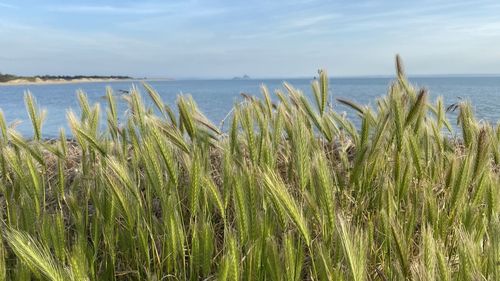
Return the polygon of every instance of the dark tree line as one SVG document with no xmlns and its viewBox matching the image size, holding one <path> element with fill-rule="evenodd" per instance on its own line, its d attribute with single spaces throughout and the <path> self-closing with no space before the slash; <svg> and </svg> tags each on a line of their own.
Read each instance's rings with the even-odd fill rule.
<svg viewBox="0 0 500 281">
<path fill-rule="evenodd" d="M 4 74 L 0 73 L 0 82 L 6 82 L 17 79 L 35 80 L 37 78 L 39 78 L 43 80 L 50 80 L 59 79 L 71 81 L 71 80 L 86 79 L 129 79 L 133 78 L 129 76 L 116 75 L 108 76 L 92 75 L 88 76 L 84 75 L 76 75 L 72 76 L 66 75 L 38 75 L 33 77 L 15 76 L 17 75 L 8 74 Z"/>
<path fill-rule="evenodd" d="M 57 76 L 53 75 L 45 75 L 41 76 L 35 76 L 35 78 L 39 78 L 43 80 L 56 79 L 70 80 L 81 79 L 129 79 L 133 78 L 129 76 L 121 76 L 117 75 L 107 76 L 93 75 L 89 76 L 85 75 L 74 75 L 76 76 L 60 75 Z"/>
<path fill-rule="evenodd" d="M 20 78 L 14 75 L 8 74 L 4 74 L 0 73 L 0 82 L 7 82 L 11 80 L 13 80 L 18 78 Z"/>
</svg>

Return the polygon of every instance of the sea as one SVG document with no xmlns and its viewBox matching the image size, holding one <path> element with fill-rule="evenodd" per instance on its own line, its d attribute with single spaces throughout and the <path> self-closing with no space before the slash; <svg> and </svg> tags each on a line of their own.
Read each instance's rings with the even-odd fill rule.
<svg viewBox="0 0 500 281">
<path fill-rule="evenodd" d="M 17 85 L 0 86 L 0 109 L 3 113 L 7 122 L 25 137 L 29 138 L 33 136 L 33 132 L 30 120 L 24 104 L 24 94 L 29 91 L 35 97 L 40 108 L 47 111 L 41 134 L 46 138 L 58 137 L 60 128 L 64 128 L 70 138 L 71 134 L 67 120 L 67 111 L 72 110 L 78 114 L 80 111 L 77 96 L 77 91 L 85 92 L 91 104 L 100 103 L 102 111 L 102 124 L 104 124 L 106 102 L 105 97 L 106 87 L 111 87 L 118 98 L 118 109 L 122 120 L 126 118 L 127 112 L 126 100 L 119 97 L 134 86 L 142 92 L 145 101 L 152 106 L 152 101 L 149 100 L 141 82 L 122 81 L 106 82 L 63 84 Z M 287 82 L 303 92 L 310 98 L 312 97 L 311 82 L 314 78 L 302 79 L 256 79 L 234 80 L 201 80 L 147 81 L 161 96 L 164 102 L 170 105 L 175 109 L 175 101 L 179 95 L 191 95 L 200 109 L 214 124 L 219 125 L 224 118 L 229 114 L 233 106 L 243 100 L 241 93 L 252 95 L 261 96 L 260 87 L 265 84 L 272 93 L 279 89 L 283 90 L 283 82 Z M 417 77 L 409 79 L 416 87 L 424 87 L 428 89 L 430 101 L 434 101 L 438 96 L 442 96 L 446 106 L 465 100 L 470 100 L 473 105 L 476 117 L 481 120 L 495 124 L 500 120 L 500 77 Z M 362 105 L 368 105 L 376 108 L 376 99 L 386 94 L 393 78 L 368 77 L 370 78 L 336 78 L 330 79 L 330 94 L 334 109 L 349 116 L 355 124 L 359 124 L 359 118 L 347 107 L 334 101 L 338 98 L 348 99 Z M 456 113 L 452 113 L 449 117 L 452 123 L 456 123 Z"/>
</svg>

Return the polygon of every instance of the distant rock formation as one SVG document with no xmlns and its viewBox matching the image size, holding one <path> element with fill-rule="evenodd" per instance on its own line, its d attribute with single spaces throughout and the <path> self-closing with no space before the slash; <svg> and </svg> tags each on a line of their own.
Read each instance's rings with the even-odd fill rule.
<svg viewBox="0 0 500 281">
<path fill-rule="evenodd" d="M 241 77 L 237 77 L 239 76 L 233 78 L 233 80 L 245 80 L 252 79 L 247 75 L 246 74 Z"/>
</svg>

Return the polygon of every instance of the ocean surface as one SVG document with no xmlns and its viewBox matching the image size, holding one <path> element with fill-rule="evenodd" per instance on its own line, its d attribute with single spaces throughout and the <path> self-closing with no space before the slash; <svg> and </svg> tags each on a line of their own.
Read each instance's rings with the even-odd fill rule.
<svg viewBox="0 0 500 281">
<path fill-rule="evenodd" d="M 0 108 L 3 112 L 8 123 L 20 123 L 15 127 L 22 135 L 28 138 L 33 135 L 31 124 L 25 109 L 23 97 L 25 92 L 29 91 L 35 96 L 40 107 L 48 111 L 42 130 L 43 136 L 49 138 L 57 136 L 61 127 L 65 128 L 68 136 L 71 136 L 66 117 L 67 111 L 71 109 L 79 113 L 78 101 L 76 97 L 77 90 L 83 90 L 87 95 L 91 103 L 101 103 L 102 117 L 104 121 L 106 103 L 104 98 L 106 85 L 112 87 L 118 96 L 121 90 L 129 90 L 132 86 L 133 82 L 101 82 L 95 83 L 0 86 Z M 230 111 L 234 104 L 242 101 L 241 93 L 245 93 L 260 96 L 260 85 L 264 84 L 272 91 L 282 88 L 282 84 L 285 80 L 311 97 L 311 79 L 251 79 L 247 80 L 189 80 L 167 81 L 150 81 L 147 82 L 157 90 L 165 102 L 175 107 L 175 100 L 179 94 L 191 94 L 202 112 L 211 120 L 218 125 Z M 411 78 L 412 84 L 428 88 L 432 102 L 439 96 L 444 96 L 445 105 L 449 105 L 458 101 L 467 99 L 472 102 L 477 117 L 493 123 L 500 121 L 500 77 L 435 77 L 431 78 Z M 330 78 L 331 97 L 349 99 L 361 104 L 375 105 L 376 98 L 386 94 L 392 78 Z M 125 100 L 118 98 L 120 115 L 124 118 L 126 113 L 126 105 Z M 354 118 L 347 107 L 335 103 L 334 107 L 341 112 L 345 112 Z M 140 82 L 134 83 L 142 90 L 145 101 L 151 104 Z M 456 116 L 451 115 L 453 123 Z"/>
</svg>

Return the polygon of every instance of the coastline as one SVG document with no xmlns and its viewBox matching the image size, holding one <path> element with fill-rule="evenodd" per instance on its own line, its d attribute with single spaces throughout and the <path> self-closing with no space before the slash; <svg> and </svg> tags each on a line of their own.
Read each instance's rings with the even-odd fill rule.
<svg viewBox="0 0 500 281">
<path fill-rule="evenodd" d="M 0 86 L 15 86 L 20 85 L 18 86 L 27 85 L 42 85 L 63 84 L 73 84 L 82 83 L 105 82 L 132 82 L 147 81 L 147 79 L 99 79 L 87 78 L 67 80 L 63 79 L 55 79 L 43 80 L 38 78 L 34 81 L 30 81 L 26 79 L 17 79 L 6 82 L 0 82 Z"/>
</svg>

